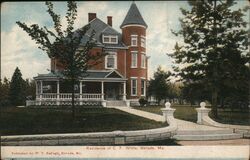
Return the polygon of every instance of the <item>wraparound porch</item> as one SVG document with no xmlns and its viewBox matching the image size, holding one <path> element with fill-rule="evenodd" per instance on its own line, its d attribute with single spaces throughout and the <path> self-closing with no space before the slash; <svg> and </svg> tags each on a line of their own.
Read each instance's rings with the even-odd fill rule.
<svg viewBox="0 0 250 160">
<path fill-rule="evenodd" d="M 78 105 L 82 105 L 90 103 L 95 103 L 104 105 L 105 101 L 126 101 L 126 79 L 120 75 L 117 71 L 102 71 L 98 72 L 94 71 L 89 71 L 88 76 L 78 80 L 74 86 L 75 98 L 75 103 Z M 33 105 L 66 105 L 71 104 L 72 94 L 73 90 L 71 84 L 64 79 L 60 74 L 56 73 L 48 73 L 50 74 L 40 75 L 34 78 L 36 82 L 36 97 L 35 102 L 29 102 Z"/>
</svg>

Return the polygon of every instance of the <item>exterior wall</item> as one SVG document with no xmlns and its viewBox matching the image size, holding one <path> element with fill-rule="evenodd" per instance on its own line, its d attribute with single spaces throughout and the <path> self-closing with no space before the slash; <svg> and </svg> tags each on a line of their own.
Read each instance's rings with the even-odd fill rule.
<svg viewBox="0 0 250 160">
<path fill-rule="evenodd" d="M 123 49 L 118 49 L 116 50 L 112 50 L 117 53 L 117 71 L 123 75 L 125 78 L 126 76 L 126 54 L 127 50 Z M 105 68 L 105 55 L 98 60 L 99 62 L 95 65 L 94 65 L 89 69 L 96 70 L 108 70 L 106 69 Z M 54 58 L 51 58 L 51 70 L 53 71 L 58 70 L 62 70 L 64 67 L 59 61 Z M 104 52 L 103 51 L 103 49 L 101 48 L 94 48 L 90 50 L 90 54 L 95 54 Z M 97 61 L 91 61 L 88 63 L 92 64 L 96 62 Z"/>
<path fill-rule="evenodd" d="M 116 70 L 125 77 L 126 77 L 126 52 L 128 52 L 124 49 L 119 49 L 115 50 L 112 50 L 112 52 L 116 52 L 117 58 L 117 68 Z M 101 59 L 101 62 L 103 63 L 100 63 L 92 67 L 91 69 L 96 70 L 108 70 L 110 69 L 105 69 L 105 57 L 104 55 Z M 99 49 L 95 48 L 97 49 L 92 49 L 91 51 L 92 53 L 99 52 L 102 50 L 100 49 Z"/>
<path fill-rule="evenodd" d="M 141 60 L 142 52 L 144 52 L 146 56 L 146 48 L 142 47 L 141 46 L 141 36 L 144 36 L 146 39 L 146 28 L 139 26 L 129 26 L 127 27 L 122 28 L 122 35 L 123 41 L 125 45 L 129 46 L 128 52 L 127 55 L 127 76 L 128 80 L 127 85 L 127 98 L 132 99 L 137 99 L 141 97 L 141 79 L 144 78 L 147 82 L 147 59 L 146 62 L 145 68 L 142 68 L 141 65 Z M 137 77 L 137 96 L 131 96 L 131 77 Z M 131 59 L 132 61 L 131 55 L 131 51 L 137 51 L 137 68 L 131 68 Z M 131 35 L 137 35 L 137 46 L 131 46 Z"/>
</svg>

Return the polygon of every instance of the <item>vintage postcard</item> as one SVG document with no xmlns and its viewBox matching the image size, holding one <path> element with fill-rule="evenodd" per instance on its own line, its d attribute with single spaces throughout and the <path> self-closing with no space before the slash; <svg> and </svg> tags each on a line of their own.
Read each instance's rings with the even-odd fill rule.
<svg viewBox="0 0 250 160">
<path fill-rule="evenodd" d="M 234 0 L 222 1 L 217 0 L 205 1 L 189 0 L 185 1 L 79 1 L 49 2 L 5 2 L 1 4 L 0 111 L 1 159 L 82 159 L 91 160 L 101 159 L 105 160 L 150 159 L 158 160 L 172 159 L 197 159 L 248 160 L 250 153 L 250 59 L 249 42 L 250 9 L 248 0 L 238 1 Z"/>
</svg>

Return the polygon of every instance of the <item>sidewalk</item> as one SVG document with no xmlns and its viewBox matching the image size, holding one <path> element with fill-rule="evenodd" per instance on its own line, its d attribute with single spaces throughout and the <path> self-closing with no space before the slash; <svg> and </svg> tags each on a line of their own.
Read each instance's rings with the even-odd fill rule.
<svg viewBox="0 0 250 160">
<path fill-rule="evenodd" d="M 178 131 L 195 130 L 203 131 L 206 130 L 225 130 L 224 128 L 220 128 L 209 126 L 196 124 L 196 123 L 183 120 L 177 119 L 176 118 L 178 129 Z M 114 108 L 128 113 L 132 114 L 149 119 L 154 120 L 159 122 L 163 122 L 164 120 L 163 116 L 156 114 L 148 112 L 135 109 L 127 107 L 112 107 Z"/>
</svg>

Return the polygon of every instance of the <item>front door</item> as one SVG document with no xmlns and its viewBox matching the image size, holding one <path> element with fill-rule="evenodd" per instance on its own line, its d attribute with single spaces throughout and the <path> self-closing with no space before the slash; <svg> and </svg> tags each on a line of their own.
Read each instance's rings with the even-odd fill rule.
<svg viewBox="0 0 250 160">
<path fill-rule="evenodd" d="M 120 97 L 119 92 L 119 83 L 106 83 L 105 86 L 105 99 L 108 100 L 119 100 L 119 95 Z"/>
</svg>

